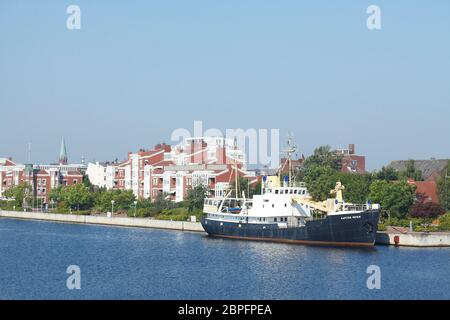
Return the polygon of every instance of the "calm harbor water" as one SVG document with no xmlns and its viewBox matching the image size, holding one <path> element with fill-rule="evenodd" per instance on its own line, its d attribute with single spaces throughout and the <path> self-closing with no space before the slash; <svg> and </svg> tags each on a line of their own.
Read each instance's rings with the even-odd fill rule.
<svg viewBox="0 0 450 320">
<path fill-rule="evenodd" d="M 214 239 L 198 233 L 55 223 L 6 219 L 0 218 L 0 299 L 450 299 L 450 249 L 444 248 L 429 249 L 401 248 L 378 246 L 373 249 L 332 248 Z M 365 286 L 368 276 L 366 272 L 368 265 L 378 265 L 381 269 L 381 290 L 370 290 Z M 78 265 L 81 269 L 81 290 L 69 290 L 66 285 L 67 275 L 66 270 L 69 265 Z"/>
</svg>

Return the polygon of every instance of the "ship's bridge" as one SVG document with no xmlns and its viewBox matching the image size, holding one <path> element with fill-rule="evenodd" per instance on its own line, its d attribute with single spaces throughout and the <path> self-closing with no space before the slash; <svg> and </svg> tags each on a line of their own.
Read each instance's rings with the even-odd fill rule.
<svg viewBox="0 0 450 320">
<path fill-rule="evenodd" d="M 298 187 L 270 187 L 266 188 L 263 190 L 263 194 L 287 195 L 305 196 L 309 196 L 306 186 L 300 186 Z"/>
</svg>

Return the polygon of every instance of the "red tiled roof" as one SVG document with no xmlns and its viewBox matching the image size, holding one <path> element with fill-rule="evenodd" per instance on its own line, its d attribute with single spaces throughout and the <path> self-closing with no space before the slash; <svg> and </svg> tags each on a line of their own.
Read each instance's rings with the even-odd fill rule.
<svg viewBox="0 0 450 320">
<path fill-rule="evenodd" d="M 424 194 L 429 200 L 430 201 L 435 203 L 439 203 L 439 199 L 437 189 L 437 185 L 435 181 L 415 181 L 409 178 L 408 183 L 409 183 L 416 186 L 416 194 Z"/>
</svg>

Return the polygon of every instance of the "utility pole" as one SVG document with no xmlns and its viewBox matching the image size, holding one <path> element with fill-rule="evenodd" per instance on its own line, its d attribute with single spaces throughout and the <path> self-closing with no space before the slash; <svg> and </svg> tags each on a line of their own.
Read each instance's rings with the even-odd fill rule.
<svg viewBox="0 0 450 320">
<path fill-rule="evenodd" d="M 444 180 L 446 191 L 446 209 L 449 210 L 450 210 L 449 203 L 449 185 L 448 181 L 450 178 L 450 177 L 448 173 L 449 168 L 450 164 L 450 162 L 446 169 L 445 182 Z"/>
</svg>

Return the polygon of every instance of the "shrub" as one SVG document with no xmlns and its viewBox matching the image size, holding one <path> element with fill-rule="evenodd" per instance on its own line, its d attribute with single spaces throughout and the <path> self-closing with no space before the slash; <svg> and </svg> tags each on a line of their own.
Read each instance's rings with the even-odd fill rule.
<svg viewBox="0 0 450 320">
<path fill-rule="evenodd" d="M 441 215 L 445 214 L 445 210 L 438 204 L 432 202 L 426 201 L 424 196 L 423 195 L 419 195 L 419 199 L 418 200 L 411 208 L 409 214 L 410 217 L 417 218 L 436 218 Z"/>
<path fill-rule="evenodd" d="M 439 223 L 438 230 L 443 231 L 450 231 L 450 212 L 439 217 Z"/>
</svg>

